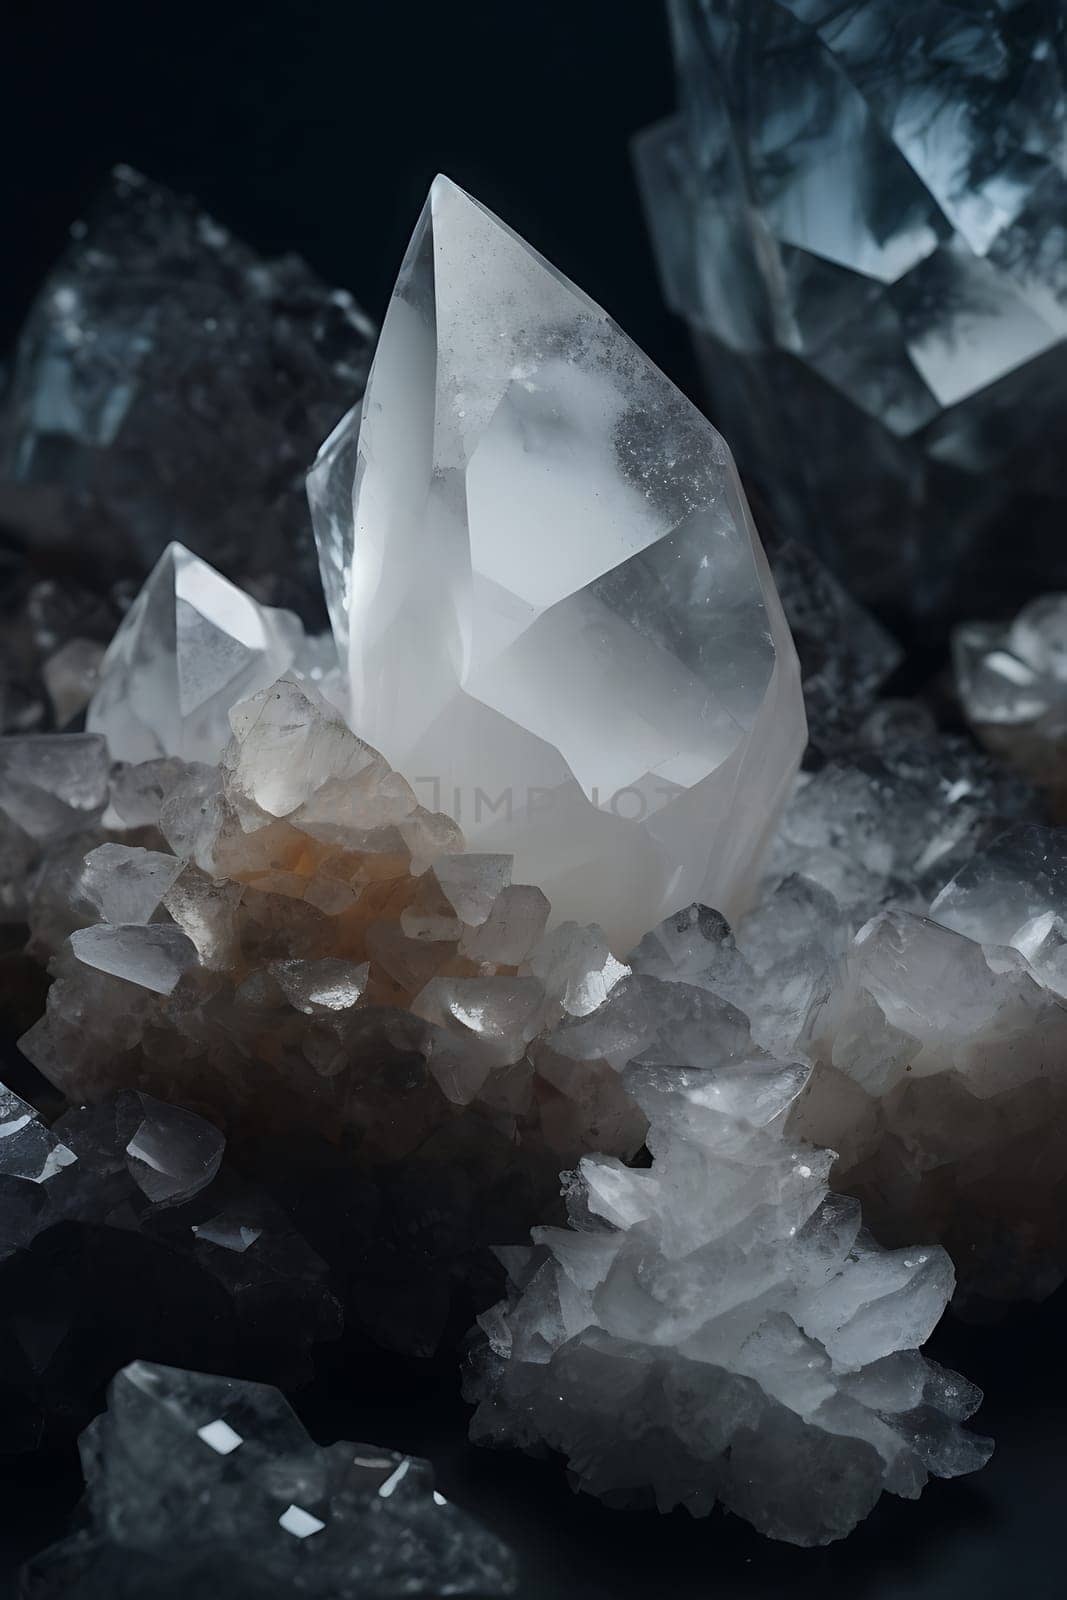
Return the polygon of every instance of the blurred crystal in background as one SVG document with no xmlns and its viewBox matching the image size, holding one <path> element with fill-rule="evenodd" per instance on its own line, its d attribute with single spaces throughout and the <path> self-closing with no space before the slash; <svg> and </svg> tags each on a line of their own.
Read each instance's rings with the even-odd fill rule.
<svg viewBox="0 0 1067 1600">
<path fill-rule="evenodd" d="M 637 163 L 667 299 L 693 327 L 712 413 L 781 533 L 809 538 L 858 597 L 889 615 L 924 620 L 989 614 L 1067 580 L 1061 459 L 1067 439 L 1067 97 L 1064 85 L 1067 7 L 1038 0 L 901 5 L 888 0 L 668 0 L 682 97 L 679 115 L 639 136 Z"/>
<path fill-rule="evenodd" d="M 41 287 L 19 337 L 0 411 L 0 733 L 66 725 L 89 701 L 102 651 L 143 579 L 172 541 L 187 545 L 267 604 L 286 606 L 315 624 L 325 620 L 304 485 L 305 470 L 320 442 L 363 390 L 375 332 L 348 292 L 325 285 L 297 255 L 264 260 L 189 201 L 124 166 L 115 168 L 88 221 L 73 224 L 70 246 Z"/>
</svg>

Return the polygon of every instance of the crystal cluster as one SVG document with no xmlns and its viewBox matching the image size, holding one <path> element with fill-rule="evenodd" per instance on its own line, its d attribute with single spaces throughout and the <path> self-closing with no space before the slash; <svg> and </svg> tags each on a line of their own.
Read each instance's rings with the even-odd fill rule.
<svg viewBox="0 0 1067 1600">
<path fill-rule="evenodd" d="M 963 615 L 1064 580 L 1062 459 L 1067 411 L 1065 232 L 1067 125 L 1064 15 L 1060 4 L 901 5 L 892 0 L 671 0 L 670 15 L 680 81 L 681 114 L 641 136 L 638 166 L 668 301 L 691 323 L 704 364 L 712 412 L 785 531 L 814 538 L 856 595 L 905 610 Z"/>
<path fill-rule="evenodd" d="M 1027 820 L 1027 794 L 960 746 L 936 741 L 828 763 L 801 786 L 784 819 L 760 898 L 733 933 L 718 914 L 698 907 L 663 924 L 628 959 L 633 972 L 709 992 L 736 1005 L 749 1020 L 755 1040 L 778 1059 L 808 1061 L 815 1069 L 790 1114 L 791 1133 L 837 1152 L 834 1187 L 859 1196 L 877 1237 L 895 1245 L 923 1235 L 947 1245 L 961 1278 L 956 1304 L 966 1307 L 1048 1294 L 1067 1274 L 1067 1164 L 1063 1131 L 1067 1123 L 1067 1016 L 1062 975 L 1064 848 L 1060 833 Z"/>
<path fill-rule="evenodd" d="M 20 559 L 0 564 L 0 733 L 63 723 L 89 700 L 95 666 L 134 588 L 172 540 L 182 542 L 269 601 L 318 619 L 323 612 L 304 498 L 303 473 L 319 442 L 363 389 L 374 330 L 347 293 L 326 287 L 296 256 L 264 261 L 193 205 L 124 167 L 117 168 L 89 223 L 75 225 L 67 252 L 47 279 L 28 317 L 16 351 L 7 403 L 0 410 L 0 523 Z"/>
<path fill-rule="evenodd" d="M 953 658 L 957 691 L 967 720 L 988 749 L 1001 756 L 1047 794 L 1050 809 L 1058 821 L 1067 820 L 1067 595 L 1049 594 L 1029 602 L 1010 623 L 969 623 L 958 626 L 953 635 Z"/>
<path fill-rule="evenodd" d="M 138 1352 L 162 1359 L 195 1359 L 205 1366 L 293 1384 L 308 1378 L 311 1345 L 340 1333 L 339 1309 L 328 1285 L 326 1267 L 271 1198 L 240 1179 L 224 1161 L 225 1140 L 217 1128 L 188 1111 L 134 1091 L 64 1112 L 50 1129 L 20 1097 L 0 1086 L 0 1348 L 3 1352 L 1 1453 L 9 1454 L 67 1438 L 93 1415 L 115 1368 Z"/>
<path fill-rule="evenodd" d="M 437 1491 L 429 1462 L 370 1445 L 339 1442 L 324 1448 L 314 1444 L 281 1394 L 269 1387 L 137 1361 L 117 1374 L 110 1388 L 107 1410 L 88 1427 L 79 1442 L 87 1487 L 86 1526 L 31 1561 L 23 1574 L 23 1592 L 40 1600 L 91 1600 L 104 1593 L 116 1600 L 218 1600 L 270 1600 L 282 1594 L 317 1600 L 399 1600 L 408 1596 L 473 1595 L 489 1600 L 515 1590 L 515 1559 L 501 1542 Z"/>
<path fill-rule="evenodd" d="M 153 1312 L 134 1345 L 106 1346 L 112 1370 L 135 1355 L 189 1365 L 158 1325 L 170 1320 L 198 1367 L 294 1382 L 341 1310 L 353 1336 L 425 1356 L 484 1313 L 473 1385 L 477 1438 L 560 1450 L 593 1493 L 707 1511 L 718 1500 L 775 1537 L 815 1544 L 844 1535 L 879 1498 L 981 1465 L 988 1447 L 959 1427 L 978 1394 L 918 1353 L 954 1289 L 951 1249 L 968 1301 L 1046 1294 L 1067 1271 L 1064 1157 L 1067 869 L 1025 783 L 937 730 L 924 704 L 877 700 L 901 659 L 896 643 L 798 540 L 777 540 L 768 565 L 723 442 L 596 306 L 466 194 L 438 178 L 405 257 L 369 379 L 336 365 L 319 290 L 299 317 L 279 309 L 280 278 L 137 179 L 120 179 L 164 265 L 163 221 L 208 252 L 238 349 L 249 295 L 277 341 L 311 337 L 326 415 L 291 393 L 325 436 L 306 482 L 331 635 L 308 637 L 307 576 L 263 583 L 291 520 L 292 438 L 272 464 L 254 404 L 231 508 L 264 520 L 262 546 L 225 516 L 196 533 L 197 482 L 166 489 L 183 424 L 165 335 L 120 382 L 71 353 L 41 367 L 28 334 L 16 371 L 14 418 L 46 415 L 47 372 L 122 424 L 92 446 L 34 424 L 17 504 L 33 506 L 51 460 L 67 505 L 111 507 L 142 530 L 130 571 L 154 566 L 101 654 L 45 672 L 57 724 L 86 712 L 85 732 L 0 739 L 0 914 L 52 978 L 45 1011 L 20 1041 L 27 1058 L 73 1105 L 51 1129 L 17 1104 L 6 1123 L 16 1196 L 2 1334 L 42 1378 L 29 1418 L 79 1417 L 104 1371 L 27 1342 L 30 1328 L 71 1326 L 72 1283 L 132 1248 L 189 1313 Z M 100 1592 L 218 1593 L 221 1566 L 236 1593 L 420 1594 L 430 1575 L 454 1593 L 511 1577 L 497 1550 L 430 1513 L 421 1469 L 357 1446 L 316 1451 L 275 1397 L 140 1364 L 124 1373 L 91 1445 L 90 1525 L 34 1568 L 31 1593 Z M 246 380 L 213 357 L 203 425 L 222 435 L 215 400 Z M 125 305 L 97 261 L 76 304 Z M 806 734 L 801 681 L 813 716 L 809 772 L 795 776 Z M 159 477 L 153 501 L 125 444 Z M 353 338 L 359 321 L 349 304 L 330 302 Z M 215 1344 L 196 1319 L 217 1303 Z"/>
<path fill-rule="evenodd" d="M 624 972 L 598 930 L 561 923 L 546 935 L 549 903 L 537 887 L 512 884 L 508 857 L 466 853 L 455 822 L 418 806 L 413 790 L 306 685 L 285 678 L 233 709 L 234 738 L 221 767 L 160 761 L 126 769 L 124 781 L 164 784 L 150 843 L 104 842 L 86 855 L 70 885 L 71 938 L 55 959 L 46 1015 L 22 1040 L 23 1053 L 69 1098 L 95 1100 L 118 1087 L 133 1087 L 205 1112 L 224 1127 L 247 1165 L 307 1160 L 312 1188 L 324 1181 L 330 1146 L 349 1190 L 343 1251 L 358 1275 L 380 1278 L 379 1294 L 358 1311 L 382 1338 L 431 1348 L 445 1320 L 449 1281 L 478 1247 L 519 1236 L 554 1199 L 558 1170 L 589 1148 L 630 1155 L 641 1145 L 645 1125 L 608 1064 L 560 1059 L 553 1038 L 565 1018 L 592 1011 Z"/>
<path fill-rule="evenodd" d="M 730 910 L 739 903 L 805 744 L 805 723 L 795 651 L 728 452 L 720 436 L 598 307 L 480 205 L 443 177 L 437 179 L 412 238 L 381 333 L 363 405 L 328 442 L 310 488 L 329 610 L 349 678 L 351 725 L 462 826 L 475 849 L 513 855 L 516 875 L 543 888 L 559 917 L 597 920 L 618 952 L 696 890 Z"/>
<path fill-rule="evenodd" d="M 507 1252 L 510 1296 L 479 1319 L 483 1336 L 468 1379 L 475 1441 L 556 1450 L 568 1460 L 575 1485 L 614 1504 L 654 1502 L 662 1512 L 678 1506 L 703 1516 L 718 1502 L 772 1537 L 803 1545 L 824 1544 L 847 1534 L 885 1491 L 916 1498 L 931 1474 L 947 1477 L 973 1471 L 987 1460 L 991 1443 L 960 1428 L 982 1398 L 973 1386 L 918 1354 L 951 1294 L 954 1270 L 936 1246 L 884 1251 L 862 1230 L 859 1204 L 826 1189 L 832 1153 L 796 1144 L 783 1130 L 784 1115 L 804 1083 L 807 1069 L 751 1058 L 744 1018 L 724 1003 L 704 1005 L 698 1034 L 694 999 L 658 997 L 659 1030 L 647 1030 L 625 1075 L 649 1120 L 650 1169 L 631 1169 L 605 1158 L 585 1158 L 568 1186 L 571 1228 L 536 1228 L 533 1248 Z"/>
</svg>

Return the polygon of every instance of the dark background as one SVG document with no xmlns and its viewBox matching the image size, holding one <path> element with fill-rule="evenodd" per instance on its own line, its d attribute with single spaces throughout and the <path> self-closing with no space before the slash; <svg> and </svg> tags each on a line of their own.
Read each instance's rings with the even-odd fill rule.
<svg viewBox="0 0 1067 1600">
<path fill-rule="evenodd" d="M 267 253 L 296 249 L 328 280 L 350 289 L 376 321 L 381 319 L 403 250 L 435 172 L 442 170 L 501 216 L 601 303 L 674 379 L 688 386 L 693 373 L 683 329 L 662 307 L 630 167 L 630 135 L 673 109 L 674 85 L 661 0 L 267 0 L 135 6 L 99 0 L 8 1 L 0 46 L 6 81 L 2 208 L 6 235 L 0 339 L 9 340 L 41 274 L 63 244 L 66 230 L 110 165 L 121 160 L 174 187 L 197 194 L 207 210 Z"/>
<path fill-rule="evenodd" d="M 45 1 L 8 7 L 0 24 L 3 256 L 0 284 L 0 350 L 8 343 L 45 268 L 110 165 L 121 160 L 200 198 L 205 208 L 266 253 L 297 249 L 326 278 L 349 289 L 380 320 L 402 251 L 433 174 L 442 169 L 498 213 L 605 306 L 683 389 L 697 391 L 684 329 L 663 309 L 629 164 L 628 139 L 673 107 L 673 83 L 661 0 L 330 0 L 133 6 Z M 476 1452 L 464 1443 L 465 1417 L 452 1360 L 416 1369 L 344 1350 L 301 1407 L 316 1433 L 417 1450 L 435 1460 L 445 1492 L 476 1510 L 514 1544 L 524 1563 L 526 1600 L 747 1596 L 770 1600 L 847 1595 L 853 1600 L 948 1600 L 1019 1593 L 1036 1600 L 1067 1594 L 1060 1528 L 1067 1510 L 1062 1359 L 1067 1331 L 1067 1300 L 1062 1293 L 1042 1309 L 1015 1313 L 1006 1327 L 973 1330 L 946 1318 L 933 1351 L 988 1389 L 979 1424 L 999 1441 L 991 1467 L 973 1479 L 931 1486 L 918 1506 L 887 1499 L 845 1544 L 812 1553 L 769 1544 L 732 1519 L 618 1514 L 571 1495 L 556 1466 Z M 12 1593 L 16 1560 L 60 1533 L 81 1481 L 71 1464 L 49 1460 L 0 1474 L 0 1593 Z"/>
</svg>

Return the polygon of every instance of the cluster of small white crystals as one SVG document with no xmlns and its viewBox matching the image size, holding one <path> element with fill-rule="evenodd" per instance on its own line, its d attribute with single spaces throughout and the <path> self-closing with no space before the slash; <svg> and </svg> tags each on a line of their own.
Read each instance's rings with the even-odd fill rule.
<svg viewBox="0 0 1067 1600">
<path fill-rule="evenodd" d="M 334 1138 L 357 1126 L 368 1148 L 395 1158 L 418 1146 L 449 1112 L 475 1104 L 489 1122 L 514 1137 L 528 1124 L 561 1154 L 575 1145 L 637 1148 L 643 1131 L 609 1067 L 558 1065 L 550 1049 L 551 1029 L 563 1018 L 591 1010 L 624 972 L 597 931 L 564 924 L 545 934 L 549 903 L 537 887 L 511 885 L 511 861 L 500 855 L 464 854 L 462 837 L 452 820 L 419 807 L 411 788 L 308 686 L 283 678 L 232 709 L 234 737 L 220 766 L 151 763 L 143 770 L 158 781 L 167 766 L 158 813 L 159 849 L 108 841 L 87 854 L 72 896 L 83 922 L 57 961 L 46 1015 L 21 1042 L 25 1054 L 71 1098 L 95 1098 L 113 1086 L 140 1087 L 213 1111 L 232 1124 L 293 1122 Z M 381 1068 L 387 1054 L 408 1063 L 403 1091 Z"/>
<path fill-rule="evenodd" d="M 585 1157 L 569 1185 L 570 1228 L 535 1228 L 533 1248 L 502 1252 L 511 1280 L 509 1297 L 480 1318 L 482 1334 L 468 1375 L 467 1396 L 477 1403 L 471 1434 L 477 1442 L 557 1450 L 567 1458 L 575 1485 L 614 1504 L 654 1502 L 663 1512 L 679 1505 L 700 1516 L 719 1502 L 770 1536 L 803 1545 L 825 1544 L 848 1533 L 885 1491 L 916 1498 L 930 1475 L 955 1476 L 982 1466 L 992 1446 L 959 1426 L 982 1398 L 973 1386 L 918 1354 L 951 1294 L 954 1269 L 939 1247 L 883 1251 L 862 1231 L 859 1203 L 827 1192 L 832 1153 L 799 1145 L 782 1130 L 788 1108 L 805 1081 L 806 1068 L 742 1058 L 745 1031 L 725 1007 L 706 1061 L 685 1071 L 657 1065 L 654 1047 L 624 1077 L 648 1117 L 651 1169 L 630 1169 L 605 1157 Z"/>
<path fill-rule="evenodd" d="M 801 787 L 783 822 L 762 896 L 733 933 L 721 917 L 701 907 L 681 913 L 646 938 L 628 959 L 634 971 L 711 992 L 743 1010 L 760 1045 L 783 1060 L 807 1060 L 816 1068 L 789 1116 L 794 1135 L 837 1151 L 834 1186 L 859 1196 L 877 1237 L 895 1244 L 922 1235 L 945 1243 L 960 1275 L 957 1303 L 1047 1296 L 1067 1275 L 1067 1067 L 1067 862 L 1060 832 L 1021 820 L 989 838 L 990 814 L 1010 800 L 960 751 L 933 746 L 861 763 L 830 763 Z"/>
</svg>

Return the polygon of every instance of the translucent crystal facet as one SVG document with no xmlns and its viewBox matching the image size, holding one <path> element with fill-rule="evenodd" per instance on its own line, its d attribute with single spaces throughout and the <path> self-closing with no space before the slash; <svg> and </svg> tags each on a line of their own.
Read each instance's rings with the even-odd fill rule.
<svg viewBox="0 0 1067 1600">
<path fill-rule="evenodd" d="M 414 234 L 385 321 L 357 428 L 351 418 L 313 471 L 311 486 L 326 592 L 350 676 L 352 725 L 405 773 L 427 803 L 459 820 L 473 848 L 514 855 L 516 875 L 543 887 L 558 917 L 595 918 L 621 947 L 699 887 L 719 905 L 736 902 L 799 757 L 805 730 L 796 663 L 789 634 L 726 447 L 712 428 L 593 303 L 487 211 L 446 179 L 438 178 Z M 351 524 L 341 522 L 339 474 L 351 477 Z"/>
<path fill-rule="evenodd" d="M 782 530 L 815 540 L 857 595 L 905 610 L 966 615 L 964 607 L 1023 597 L 1052 572 L 1064 579 L 1062 461 L 1067 380 L 1067 278 L 1063 267 L 1067 186 L 1067 82 L 1063 9 L 1059 4 L 899 4 L 897 0 L 671 0 L 670 13 L 680 84 L 680 115 L 641 136 L 637 159 L 667 299 L 690 321 L 704 365 L 711 408 Z"/>
</svg>

